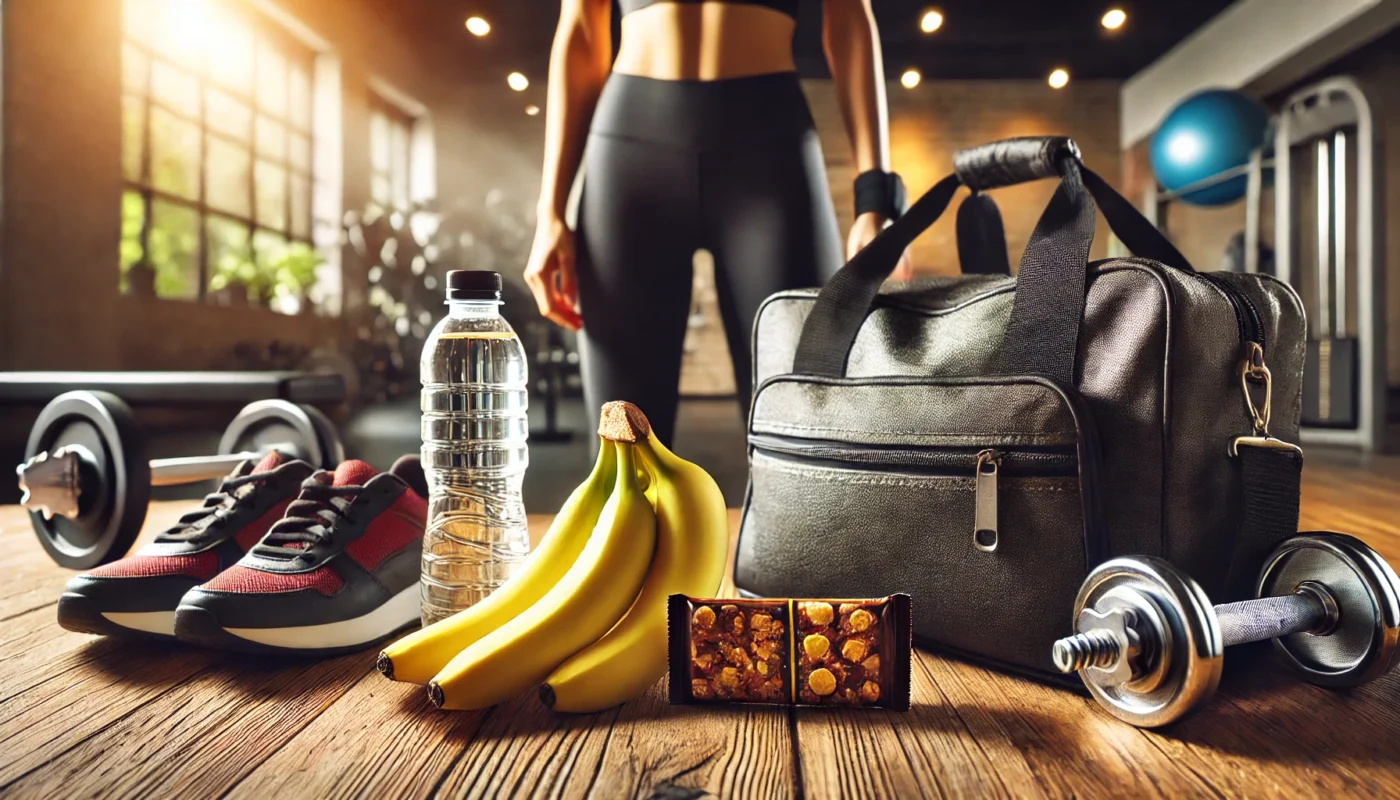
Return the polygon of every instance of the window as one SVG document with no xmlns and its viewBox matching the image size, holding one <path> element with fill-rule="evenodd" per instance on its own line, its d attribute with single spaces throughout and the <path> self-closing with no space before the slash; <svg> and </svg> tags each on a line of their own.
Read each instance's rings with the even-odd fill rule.
<svg viewBox="0 0 1400 800">
<path fill-rule="evenodd" d="M 371 95 L 370 112 L 371 200 L 382 208 L 403 211 L 408 210 L 410 203 L 410 170 L 413 128 L 416 121 L 412 115 L 378 95 Z"/>
<path fill-rule="evenodd" d="M 312 245 L 312 157 L 313 77 L 316 53 L 272 21 L 224 0 L 124 0 L 123 86 L 123 193 L 120 262 L 123 290 L 219 303 L 252 304 L 296 314 L 314 284 L 321 259 Z"/>
</svg>

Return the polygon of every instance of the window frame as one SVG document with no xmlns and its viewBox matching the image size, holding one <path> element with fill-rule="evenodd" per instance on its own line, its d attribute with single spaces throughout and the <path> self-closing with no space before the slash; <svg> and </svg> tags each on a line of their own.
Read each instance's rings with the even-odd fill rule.
<svg viewBox="0 0 1400 800">
<path fill-rule="evenodd" d="M 367 116 L 370 163 L 369 176 L 371 202 L 383 205 L 387 211 L 409 212 L 413 204 L 414 139 L 420 117 L 376 91 L 370 91 Z M 381 115 L 387 120 L 388 150 L 389 162 L 385 170 L 378 169 L 374 162 L 374 139 L 373 128 L 375 115 Z M 403 129 L 403 147 L 401 152 L 403 168 L 402 182 L 404 202 L 401 207 L 395 200 L 395 154 L 393 144 L 393 131 L 396 124 Z M 389 200 L 383 204 L 374 192 L 375 180 L 383 178 L 389 190 Z"/>
<path fill-rule="evenodd" d="M 198 66 L 182 63 L 132 33 L 124 22 L 121 37 L 123 53 L 130 47 L 144 59 L 144 72 L 137 91 L 128 75 L 123 74 L 121 96 L 124 104 L 128 97 L 140 104 L 140 175 L 134 179 L 127 175 L 123 163 L 122 194 L 137 193 L 142 201 L 142 220 L 139 238 L 142 255 L 138 264 L 150 267 L 150 236 L 156 200 L 195 212 L 198 222 L 196 255 L 197 287 L 193 300 L 200 303 L 208 302 L 210 278 L 209 227 L 211 220 L 234 224 L 247 230 L 246 246 L 255 261 L 261 257 L 255 243 L 259 233 L 276 235 L 289 245 L 297 242 L 315 249 L 315 96 L 317 52 L 267 15 L 236 2 L 217 0 L 220 9 L 246 23 L 250 37 L 250 86 L 247 92 L 227 86 L 210 76 L 207 57 L 201 56 Z M 156 187 L 153 170 L 152 110 L 157 110 L 197 129 L 198 188 L 194 199 Z M 211 137 L 243 151 L 248 159 L 247 216 L 209 204 L 210 165 L 209 144 Z M 258 90 L 261 48 L 265 46 L 284 60 L 286 104 L 283 114 L 267 111 L 259 105 Z M 280 169 L 283 177 L 282 228 L 259 221 L 257 168 L 260 161 Z M 199 112 L 195 116 L 156 97 L 155 76 L 157 62 L 195 83 Z M 248 107 L 246 143 L 210 124 L 208 95 L 212 89 Z M 282 156 L 276 159 L 259 148 L 258 127 L 262 119 L 282 126 Z M 299 69 L 306 79 L 304 125 L 297 123 L 292 105 L 294 76 Z M 305 207 L 300 218 L 295 214 L 294 185 L 299 178 L 305 182 Z M 294 165 L 293 147 L 298 138 L 306 140 L 307 158 L 305 167 Z M 130 67 L 123 56 L 123 73 Z M 123 124 L 122 140 L 128 135 Z"/>
</svg>

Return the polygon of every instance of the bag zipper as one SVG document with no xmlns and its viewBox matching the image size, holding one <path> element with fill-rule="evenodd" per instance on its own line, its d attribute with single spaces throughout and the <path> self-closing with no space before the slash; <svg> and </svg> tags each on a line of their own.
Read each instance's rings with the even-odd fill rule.
<svg viewBox="0 0 1400 800">
<path fill-rule="evenodd" d="M 978 454 L 976 470 L 976 486 L 973 543 L 975 548 L 984 552 L 995 552 L 999 543 L 998 524 L 998 476 L 1002 460 L 1002 454 L 995 450 L 987 449 Z"/>
<path fill-rule="evenodd" d="M 1108 536 L 1102 520 L 1101 506 L 1098 498 L 1099 444 L 1092 414 L 1087 404 L 1077 391 L 1042 376 L 937 378 L 917 376 L 888 376 L 857 378 L 779 374 L 767 377 L 758 386 L 754 393 L 755 399 L 769 386 L 780 382 L 793 381 L 828 386 L 936 386 L 1037 384 L 1053 389 L 1064 401 L 1072 413 L 1079 436 L 1078 444 L 1064 447 L 1073 451 L 1073 466 L 1078 474 L 1084 525 L 1085 560 L 1087 564 L 1097 564 L 1108 558 Z M 750 445 L 754 446 L 754 439 L 769 440 L 768 435 L 750 434 Z M 867 446 L 875 450 L 894 448 Z"/>
<path fill-rule="evenodd" d="M 1219 277 L 1206 273 L 1193 273 L 1222 292 L 1231 303 L 1241 330 L 1241 343 L 1246 345 L 1252 342 L 1258 344 L 1262 351 L 1265 347 L 1265 336 L 1261 319 L 1257 308 L 1247 296 L 1231 283 Z"/>
<path fill-rule="evenodd" d="M 1017 475 L 1056 475 L 1076 471 L 1078 460 L 1071 445 L 1067 445 L 1062 453 L 1051 448 L 1039 449 L 995 450 L 975 447 L 967 448 L 908 445 L 881 446 L 799 438 L 755 433 L 749 437 L 749 444 L 757 450 L 771 454 L 798 457 L 806 461 L 857 464 L 874 467 L 913 469 L 926 474 L 956 476 L 973 474 L 981 462 L 981 456 L 986 453 L 995 453 L 999 466 L 1010 470 Z"/>
<path fill-rule="evenodd" d="M 1262 352 L 1266 347 L 1265 334 L 1261 316 L 1258 309 L 1249 297 L 1230 282 L 1209 273 L 1192 271 L 1188 274 L 1208 284 L 1225 297 L 1230 304 L 1235 315 L 1241 345 L 1245 347 L 1252 343 L 1257 344 Z M 1117 261 L 1122 261 L 1149 266 L 1157 266 L 1173 269 L 1172 267 L 1137 257 L 1124 257 L 1113 259 L 1102 259 L 1091 263 L 1090 267 Z"/>
<path fill-rule="evenodd" d="M 960 448 L 936 448 L 925 446 L 877 446 L 806 440 L 769 435 L 752 435 L 749 443 L 757 451 L 782 460 L 801 460 L 805 463 L 848 465 L 855 463 L 868 468 L 907 471 L 912 468 L 920 474 L 936 474 L 940 476 L 964 476 L 970 471 L 975 481 L 973 547 L 982 552 L 995 552 L 999 543 L 998 520 L 998 480 L 1001 469 L 1009 463 L 1017 474 L 1062 474 L 1077 471 L 1077 455 L 1067 452 L 983 449 L 978 451 Z"/>
</svg>

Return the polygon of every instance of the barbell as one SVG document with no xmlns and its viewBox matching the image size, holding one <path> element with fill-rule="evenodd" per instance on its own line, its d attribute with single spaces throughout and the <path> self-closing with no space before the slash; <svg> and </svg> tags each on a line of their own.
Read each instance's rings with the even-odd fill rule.
<svg viewBox="0 0 1400 800">
<path fill-rule="evenodd" d="M 151 487 L 186 484 L 223 477 L 245 460 L 259 460 L 272 451 L 331 470 L 344 458 L 343 447 L 333 424 L 316 408 L 277 399 L 260 400 L 243 407 L 223 433 L 217 454 L 146 460 L 147 435 L 124 400 L 108 392 L 78 390 L 60 395 L 43 408 L 28 437 L 24 462 L 16 468 L 22 499 L 40 542 L 53 559 L 66 568 L 85 569 L 120 558 L 130 549 L 144 524 Z"/>
</svg>

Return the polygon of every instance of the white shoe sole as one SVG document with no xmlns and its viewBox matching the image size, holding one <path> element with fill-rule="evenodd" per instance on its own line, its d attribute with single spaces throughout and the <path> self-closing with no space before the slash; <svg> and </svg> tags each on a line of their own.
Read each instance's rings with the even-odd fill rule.
<svg viewBox="0 0 1400 800">
<path fill-rule="evenodd" d="M 419 584 L 415 582 L 382 605 L 367 614 L 353 619 L 315 625 L 275 628 L 224 628 L 225 632 L 245 640 L 268 646 L 289 649 L 317 650 L 361 645 L 384 637 L 419 620 L 421 611 L 421 595 Z"/>
<path fill-rule="evenodd" d="M 156 611 L 154 612 L 101 612 L 103 617 L 114 624 L 130 629 L 155 634 L 174 636 L 175 620 L 175 611 Z"/>
</svg>

